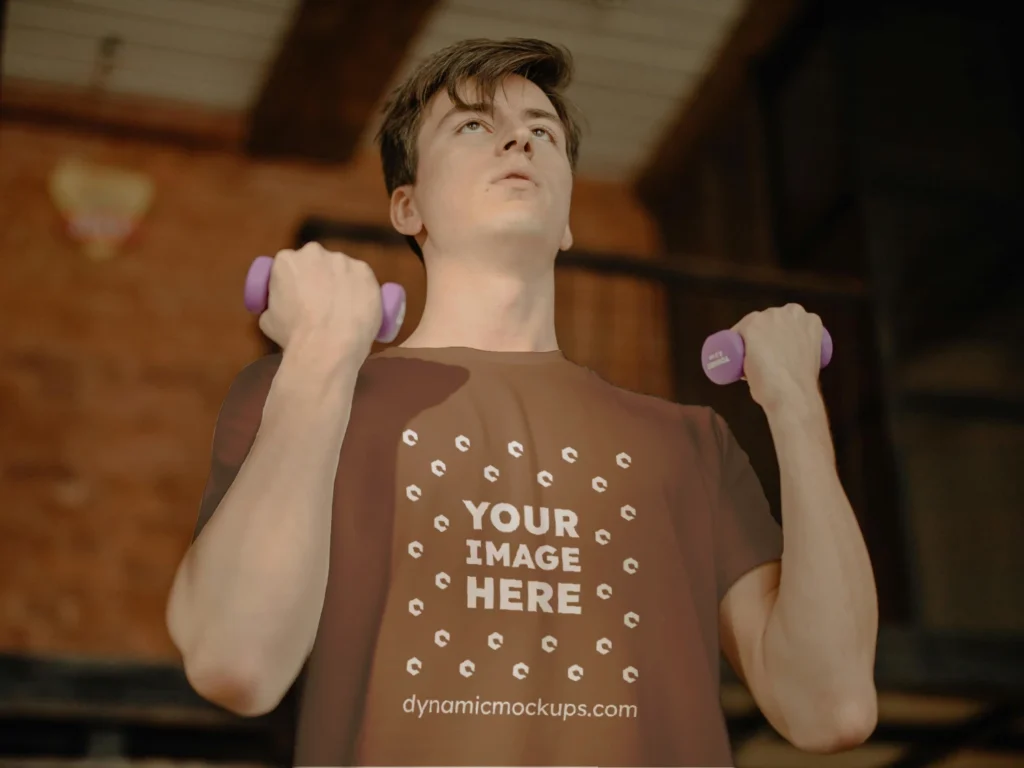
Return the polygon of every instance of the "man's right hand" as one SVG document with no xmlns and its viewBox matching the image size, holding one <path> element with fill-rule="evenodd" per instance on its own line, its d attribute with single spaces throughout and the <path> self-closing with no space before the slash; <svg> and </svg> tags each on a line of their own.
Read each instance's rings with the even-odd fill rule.
<svg viewBox="0 0 1024 768">
<path fill-rule="evenodd" d="M 350 353 L 364 360 L 382 324 L 382 306 L 380 285 L 369 265 L 339 252 L 328 251 L 317 243 L 310 243 L 297 250 L 281 250 L 275 256 L 270 277 L 268 307 L 259 318 L 259 326 L 267 336 L 285 350 L 295 340 L 314 336 L 330 344 L 337 344 L 339 352 Z"/>
</svg>

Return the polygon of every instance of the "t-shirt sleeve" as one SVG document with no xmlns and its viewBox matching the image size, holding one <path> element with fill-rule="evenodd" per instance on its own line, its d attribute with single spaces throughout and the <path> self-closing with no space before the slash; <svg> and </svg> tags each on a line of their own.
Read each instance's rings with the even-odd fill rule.
<svg viewBox="0 0 1024 768">
<path fill-rule="evenodd" d="M 209 474 L 200 505 L 199 515 L 193 535 L 193 541 L 197 538 L 226 494 L 247 457 L 256 437 L 262 418 L 263 408 L 274 376 L 280 363 L 280 353 L 264 357 L 250 364 L 240 372 L 231 385 L 219 412 L 214 431 Z"/>
<path fill-rule="evenodd" d="M 781 558 L 783 541 L 781 528 L 772 515 L 761 484 L 745 453 L 722 417 L 712 411 L 712 426 L 717 443 L 719 461 L 718 466 L 717 502 L 714 511 L 714 541 L 718 600 L 723 599 L 730 587 L 742 576 L 757 566 Z"/>
</svg>

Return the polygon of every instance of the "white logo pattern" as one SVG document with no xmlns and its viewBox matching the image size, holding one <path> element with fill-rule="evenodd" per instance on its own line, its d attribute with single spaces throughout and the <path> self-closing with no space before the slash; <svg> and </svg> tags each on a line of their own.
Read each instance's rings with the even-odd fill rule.
<svg viewBox="0 0 1024 768">
<path fill-rule="evenodd" d="M 613 641 L 603 636 L 596 641 L 594 648 L 602 657 L 612 655 L 614 648 Z M 530 667 L 522 661 L 512 664 L 511 675 L 521 681 L 529 675 Z M 451 641 L 451 634 L 445 629 L 439 629 L 433 633 L 433 641 L 440 648 L 446 647 Z M 592 491 L 603 495 L 609 488 L 609 481 L 600 475 L 590 480 Z M 576 683 L 584 678 L 584 668 L 579 664 L 571 664 L 566 670 L 567 678 Z M 492 632 L 485 643 L 494 651 L 499 651 L 504 646 L 504 638 L 500 632 Z M 443 460 L 435 459 L 429 463 L 431 473 L 439 479 L 447 473 L 447 465 Z M 552 655 L 558 648 L 558 638 L 547 634 L 541 641 L 541 649 Z M 560 452 L 562 460 L 569 465 L 577 462 L 579 455 L 575 448 L 566 445 Z M 508 454 L 515 459 L 521 458 L 525 451 L 523 444 L 515 439 L 507 443 Z M 421 500 L 424 492 L 418 485 L 409 484 L 404 492 L 410 503 Z M 472 443 L 468 436 L 460 434 L 454 440 L 455 449 L 464 454 L 470 451 Z M 555 480 L 554 472 L 543 470 L 537 473 L 537 483 L 545 488 L 551 487 Z M 423 670 L 423 661 L 413 656 L 406 663 L 407 673 L 415 677 Z M 419 442 L 418 432 L 406 428 L 400 439 L 406 446 L 415 447 Z M 619 514 L 622 520 L 630 522 L 636 519 L 637 511 L 633 505 L 625 504 L 620 507 Z M 631 665 L 622 669 L 621 678 L 630 685 L 639 679 L 639 671 Z M 417 617 L 424 613 L 426 606 L 420 598 L 409 599 L 409 613 Z M 465 659 L 459 666 L 459 673 L 467 679 L 476 672 L 476 664 L 470 659 Z M 632 457 L 623 451 L 615 455 L 615 465 L 623 470 L 632 467 Z M 602 583 L 596 589 L 596 596 L 604 601 L 613 598 L 614 590 L 610 584 Z M 627 557 L 622 562 L 623 571 L 630 575 L 637 573 L 640 564 L 634 557 Z M 418 541 L 412 541 L 407 546 L 408 554 L 415 559 L 421 558 L 425 546 Z M 482 469 L 484 477 L 493 484 L 500 478 L 500 470 L 491 464 Z M 628 611 L 623 616 L 623 624 L 630 629 L 638 627 L 640 618 L 636 612 Z M 595 541 L 603 547 L 612 541 L 612 533 L 602 528 L 595 532 Z M 435 586 L 444 591 L 452 582 L 447 573 L 440 572 L 435 575 Z M 442 533 L 448 530 L 450 523 L 444 515 L 437 515 L 434 520 L 436 530 Z"/>
</svg>

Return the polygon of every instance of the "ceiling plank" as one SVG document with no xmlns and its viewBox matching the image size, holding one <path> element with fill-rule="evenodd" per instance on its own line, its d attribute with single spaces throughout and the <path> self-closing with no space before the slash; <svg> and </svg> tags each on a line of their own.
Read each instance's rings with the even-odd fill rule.
<svg viewBox="0 0 1024 768">
<path fill-rule="evenodd" d="M 806 3 L 802 0 L 751 0 L 714 58 L 701 81 L 684 102 L 677 118 L 653 149 L 645 166 L 638 175 L 636 185 L 638 197 L 649 204 L 659 199 L 674 186 L 695 146 L 738 90 L 743 87 L 751 60 L 762 54 L 781 33 Z"/>
<path fill-rule="evenodd" d="M 240 148 L 244 136 L 245 114 L 144 96 L 114 94 L 81 87 L 11 78 L 4 78 L 0 87 L 0 121 L 58 128 L 136 140 L 148 141 L 190 148 L 234 151 Z"/>
<path fill-rule="evenodd" d="M 437 4 L 437 0 L 303 0 L 251 113 L 245 150 L 254 157 L 303 159 L 329 163 L 346 162 L 357 152 L 360 139 L 416 36 Z"/>
</svg>

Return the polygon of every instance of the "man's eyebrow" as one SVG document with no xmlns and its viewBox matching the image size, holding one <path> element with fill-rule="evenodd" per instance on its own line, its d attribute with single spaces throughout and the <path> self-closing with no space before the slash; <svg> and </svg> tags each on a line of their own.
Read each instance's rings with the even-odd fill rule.
<svg viewBox="0 0 1024 768">
<path fill-rule="evenodd" d="M 492 112 L 492 106 L 481 102 L 463 105 L 457 104 L 452 106 L 439 122 L 439 125 L 446 123 L 451 117 L 457 114 L 468 113 L 481 113 L 488 114 Z"/>
<path fill-rule="evenodd" d="M 528 118 L 535 119 L 546 119 L 561 125 L 561 121 L 558 115 L 548 110 L 539 108 L 528 108 L 523 111 L 523 115 Z"/>
<path fill-rule="evenodd" d="M 446 123 L 452 116 L 465 113 L 472 113 L 491 114 L 494 106 L 481 102 L 469 104 L 452 106 L 439 122 L 439 125 Z M 528 108 L 523 110 L 521 114 L 528 119 L 544 119 L 552 121 L 560 126 L 561 121 L 557 114 L 545 109 L 539 108 Z"/>
</svg>

